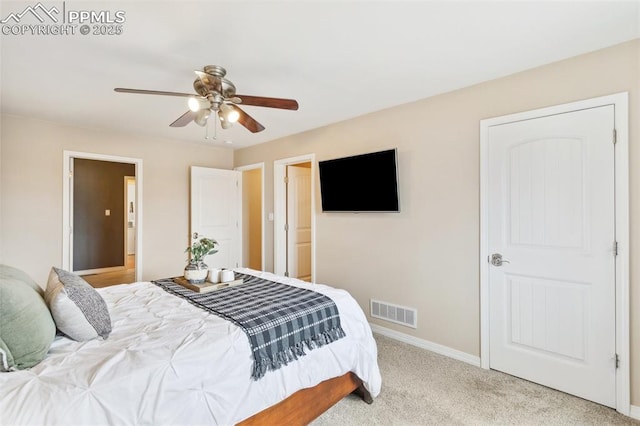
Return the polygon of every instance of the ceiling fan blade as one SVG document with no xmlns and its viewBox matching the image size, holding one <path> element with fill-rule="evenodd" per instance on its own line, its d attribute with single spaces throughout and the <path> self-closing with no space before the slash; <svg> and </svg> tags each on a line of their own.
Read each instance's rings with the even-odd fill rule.
<svg viewBox="0 0 640 426">
<path fill-rule="evenodd" d="M 298 110 L 298 105 L 297 101 L 290 99 L 275 98 L 254 96 L 242 95 L 237 94 L 234 96 L 238 97 L 242 100 L 241 104 L 244 105 L 257 106 L 275 108 L 293 110 Z"/>
<path fill-rule="evenodd" d="M 256 133 L 264 130 L 266 128 L 250 116 L 244 111 L 236 105 L 232 106 L 238 111 L 240 115 L 237 121 L 246 128 L 253 133 Z"/>
<path fill-rule="evenodd" d="M 189 110 L 181 116 L 172 123 L 171 122 L 170 127 L 183 127 L 190 123 L 190 122 L 194 120 L 196 114 L 197 113 L 190 110 Z"/>
<path fill-rule="evenodd" d="M 115 88 L 114 90 L 115 92 L 124 93 L 145 94 L 158 95 L 170 96 L 183 97 L 200 97 L 199 95 L 195 94 L 182 93 L 174 92 L 161 91 L 149 90 L 136 89 L 120 88 Z"/>
</svg>

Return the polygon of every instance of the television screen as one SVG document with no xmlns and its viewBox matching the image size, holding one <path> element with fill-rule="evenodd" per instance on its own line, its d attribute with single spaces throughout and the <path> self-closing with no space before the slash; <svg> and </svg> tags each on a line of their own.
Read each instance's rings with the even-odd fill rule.
<svg viewBox="0 0 640 426">
<path fill-rule="evenodd" d="M 399 212 L 396 149 L 395 149 L 324 161 L 319 161 L 319 170 L 322 208 L 323 212 Z"/>
</svg>

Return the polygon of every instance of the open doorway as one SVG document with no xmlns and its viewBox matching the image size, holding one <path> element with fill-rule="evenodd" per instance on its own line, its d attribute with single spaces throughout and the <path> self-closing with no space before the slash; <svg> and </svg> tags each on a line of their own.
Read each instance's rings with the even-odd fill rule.
<svg viewBox="0 0 640 426">
<path fill-rule="evenodd" d="M 314 183 L 315 169 L 315 156 L 312 154 L 303 156 L 274 161 L 274 191 L 275 195 L 274 236 L 274 269 L 276 274 L 288 276 L 311 282 L 315 281 L 315 187 Z"/>
<path fill-rule="evenodd" d="M 242 265 L 255 270 L 264 270 L 264 169 L 264 163 L 258 163 L 256 164 L 240 167 L 235 169 L 242 172 L 242 216 L 243 230 L 242 228 L 243 242 Z"/>
<path fill-rule="evenodd" d="M 86 281 L 96 287 L 135 282 L 141 279 L 140 233 L 141 227 L 141 160 L 95 154 L 70 152 L 64 151 L 64 168 L 65 178 L 69 183 L 64 185 L 63 233 L 63 268 L 83 276 Z"/>
</svg>

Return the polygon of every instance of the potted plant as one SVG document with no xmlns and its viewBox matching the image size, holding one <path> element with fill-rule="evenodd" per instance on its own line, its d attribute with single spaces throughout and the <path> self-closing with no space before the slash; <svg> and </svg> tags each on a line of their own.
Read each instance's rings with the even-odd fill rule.
<svg viewBox="0 0 640 426">
<path fill-rule="evenodd" d="M 190 253 L 190 260 L 184 271 L 184 277 L 191 283 L 203 283 L 207 277 L 208 267 L 202 260 L 207 256 L 218 252 L 215 248 L 218 244 L 216 240 L 209 238 L 203 237 L 196 240 L 184 251 Z"/>
</svg>

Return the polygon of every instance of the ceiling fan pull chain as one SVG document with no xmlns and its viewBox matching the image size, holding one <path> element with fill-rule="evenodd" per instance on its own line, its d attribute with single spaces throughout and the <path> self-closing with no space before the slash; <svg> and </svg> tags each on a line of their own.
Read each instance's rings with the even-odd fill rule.
<svg viewBox="0 0 640 426">
<path fill-rule="evenodd" d="M 206 140 L 213 139 L 213 140 L 217 140 L 217 127 L 215 121 L 216 120 L 208 120 L 204 130 L 206 131 L 205 138 Z M 209 135 L 209 122 L 214 122 L 212 123 L 214 135 L 210 139 Z"/>
</svg>

